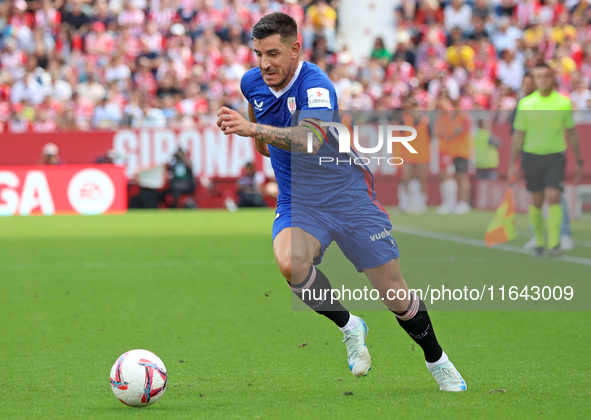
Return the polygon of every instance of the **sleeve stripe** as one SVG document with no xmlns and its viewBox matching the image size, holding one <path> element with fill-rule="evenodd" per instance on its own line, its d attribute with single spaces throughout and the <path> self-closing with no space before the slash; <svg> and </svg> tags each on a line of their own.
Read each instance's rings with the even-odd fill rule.
<svg viewBox="0 0 591 420">
<path fill-rule="evenodd" d="M 311 130 L 315 132 L 318 137 L 319 137 L 321 141 L 327 141 L 327 137 L 325 133 L 320 126 L 311 121 L 307 120 L 305 121 L 311 124 L 319 130 L 322 135 L 322 136 L 315 130 L 311 127 L 310 128 Z"/>
</svg>

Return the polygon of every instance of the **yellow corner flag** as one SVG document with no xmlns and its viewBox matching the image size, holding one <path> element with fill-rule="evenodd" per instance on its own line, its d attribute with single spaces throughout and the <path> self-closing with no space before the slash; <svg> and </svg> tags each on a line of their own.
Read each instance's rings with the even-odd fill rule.
<svg viewBox="0 0 591 420">
<path fill-rule="evenodd" d="M 494 215 L 494 217 L 487 229 L 485 237 L 485 242 L 488 247 L 514 239 L 516 237 L 515 216 L 515 210 L 513 192 L 511 188 L 508 188 L 504 195 L 502 200 Z"/>
</svg>

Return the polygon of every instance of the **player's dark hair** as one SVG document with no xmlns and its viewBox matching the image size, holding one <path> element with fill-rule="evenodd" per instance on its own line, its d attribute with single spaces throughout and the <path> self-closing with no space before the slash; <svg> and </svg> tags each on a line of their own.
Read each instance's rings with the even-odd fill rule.
<svg viewBox="0 0 591 420">
<path fill-rule="evenodd" d="M 252 31 L 253 39 L 257 39 L 261 40 L 268 37 L 277 34 L 281 35 L 281 41 L 289 40 L 293 40 L 297 39 L 297 22 L 290 16 L 280 12 L 276 12 L 263 16 L 254 26 Z"/>
</svg>

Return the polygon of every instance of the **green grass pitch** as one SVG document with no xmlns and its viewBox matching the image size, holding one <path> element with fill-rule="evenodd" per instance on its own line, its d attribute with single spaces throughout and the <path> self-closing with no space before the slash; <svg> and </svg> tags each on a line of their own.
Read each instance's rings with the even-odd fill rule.
<svg viewBox="0 0 591 420">
<path fill-rule="evenodd" d="M 424 365 L 422 354 L 388 312 L 360 312 L 370 327 L 368 342 L 374 365 L 367 378 L 353 378 L 348 369 L 342 335 L 329 321 L 311 312 L 292 312 L 289 290 L 274 264 L 270 236 L 272 210 L 228 212 L 221 211 L 133 212 L 126 215 L 91 217 L 72 216 L 0 218 L 0 418 L 14 419 L 195 418 L 436 418 L 589 418 L 591 403 L 589 312 L 434 311 L 431 315 L 441 344 L 467 381 L 468 392 L 457 394 L 440 392 Z M 451 279 L 490 278 L 514 280 L 544 277 L 568 283 L 570 279 L 591 278 L 591 266 L 555 260 L 538 260 L 528 255 L 394 232 L 402 252 L 401 265 L 407 282 L 422 278 L 435 285 Z M 144 409 L 128 408 L 114 398 L 109 385 L 109 370 L 119 355 L 135 347 L 151 350 L 162 358 L 169 371 L 169 388 L 158 404 Z M 467 216 L 442 216 L 431 213 L 422 216 L 392 215 L 393 224 L 481 240 L 492 213 L 475 212 Z M 578 247 L 567 254 L 585 259 L 591 257 L 591 225 L 588 218 L 573 224 Z M 519 246 L 527 240 L 527 221 L 518 217 L 520 237 L 511 243 Z"/>
</svg>

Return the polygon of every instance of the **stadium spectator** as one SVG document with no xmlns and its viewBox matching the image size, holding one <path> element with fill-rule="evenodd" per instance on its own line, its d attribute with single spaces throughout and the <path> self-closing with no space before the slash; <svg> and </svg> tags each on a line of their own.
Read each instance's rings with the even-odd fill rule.
<svg viewBox="0 0 591 420">
<path fill-rule="evenodd" d="M 63 164 L 62 160 L 59 156 L 59 150 L 58 146 L 53 143 L 48 143 L 44 145 L 41 156 L 39 160 L 39 165 L 56 165 Z"/>
<path fill-rule="evenodd" d="M 116 154 L 114 150 L 110 149 L 102 155 L 97 158 L 95 162 L 99 164 L 114 164 L 115 162 Z"/>
<path fill-rule="evenodd" d="M 44 97 L 42 86 L 35 74 L 29 69 L 27 69 L 21 79 L 14 84 L 11 90 L 11 103 L 18 103 L 26 101 L 36 105 L 43 101 Z"/>
<path fill-rule="evenodd" d="M 97 81 L 93 73 L 89 73 L 86 81 L 79 84 L 78 85 L 76 90 L 79 96 L 86 100 L 95 105 L 102 101 L 106 94 L 106 91 L 102 84 Z"/>
<path fill-rule="evenodd" d="M 573 109 L 577 111 L 586 111 L 590 109 L 591 99 L 591 90 L 589 90 L 589 81 L 581 76 L 577 73 L 576 89 L 571 93 L 570 97 L 573 105 Z M 581 113 L 575 113 L 575 117 L 578 114 L 583 114 Z"/>
<path fill-rule="evenodd" d="M 82 11 L 82 0 L 73 0 L 71 3 L 71 9 L 66 12 L 62 22 L 71 35 L 70 41 L 74 44 L 81 43 L 81 35 L 85 34 L 88 30 L 89 25 L 91 21 L 87 14 Z M 68 9 L 69 4 L 65 7 Z"/>
<path fill-rule="evenodd" d="M 71 130 L 74 113 L 77 129 L 88 129 L 92 126 L 85 121 L 108 91 L 111 83 L 117 83 L 115 101 L 122 115 L 134 91 L 141 90 L 142 99 L 155 108 L 162 107 L 162 99 L 172 88 L 176 109 L 183 102 L 183 117 L 171 121 L 194 119 L 194 125 L 202 112 L 187 114 L 186 107 L 195 97 L 187 93 L 191 84 L 199 85 L 199 108 L 209 110 L 221 101 L 237 108 L 245 106 L 236 80 L 255 63 L 250 46 L 249 26 L 264 15 L 276 11 L 287 11 L 301 24 L 305 47 L 301 58 L 314 62 L 335 77 L 343 108 L 359 106 L 359 97 L 367 108 L 366 97 L 370 99 L 372 107 L 399 107 L 405 95 L 414 95 L 421 106 L 432 109 L 444 85 L 448 97 L 459 100 L 462 108 L 496 109 L 512 102 L 505 86 L 515 91 L 519 84 L 518 63 L 528 72 L 539 62 L 547 62 L 559 73 L 559 92 L 569 95 L 577 89 L 579 71 L 585 80 L 591 80 L 589 13 L 583 3 L 550 1 L 478 0 L 469 1 L 403 0 L 396 9 L 397 43 L 395 51 L 389 51 L 376 39 L 377 48 L 365 57 L 354 57 L 346 46 L 336 48 L 337 3 L 324 1 L 212 0 L 194 2 L 173 0 L 122 0 L 87 2 L 83 0 L 58 1 L 41 0 L 29 9 L 26 1 L 16 0 L 8 4 L 0 52 L 0 92 L 11 107 L 27 101 L 35 113 L 46 95 L 50 95 L 63 105 L 56 115 L 59 130 L 66 119 Z M 16 113 L 12 124 L 7 124 L 11 114 L 6 111 L 4 129 L 25 130 Z M 377 80 L 372 54 L 384 71 L 381 82 Z M 365 92 L 351 95 L 350 86 L 358 81 Z M 506 50 L 513 50 L 513 59 L 495 58 Z M 70 100 L 70 91 L 91 102 L 92 108 L 82 100 Z M 392 91 L 392 73 L 400 73 Z M 120 121 L 123 126 L 132 121 L 128 118 Z M 72 109 L 70 102 L 79 104 Z"/>
<path fill-rule="evenodd" d="M 262 195 L 265 178 L 263 173 L 256 170 L 253 162 L 247 162 L 243 169 L 243 174 L 236 183 L 239 200 L 238 207 L 267 207 Z"/>
<path fill-rule="evenodd" d="M 469 71 L 473 71 L 475 67 L 475 52 L 472 47 L 468 46 L 463 36 L 462 29 L 458 27 L 452 29 L 450 37 L 451 41 L 451 45 L 447 48 L 446 57 L 447 61 L 451 66 L 463 68 Z"/>
<path fill-rule="evenodd" d="M 184 208 L 196 208 L 195 202 L 191 196 L 194 193 L 196 185 L 191 162 L 188 156 L 183 149 L 179 147 L 173 155 L 167 166 L 167 176 L 169 180 L 168 188 L 161 194 L 161 200 L 167 204 L 169 208 L 178 208 L 181 196 L 186 196 L 184 202 Z"/>
<path fill-rule="evenodd" d="M 522 36 L 522 31 L 515 27 L 511 25 L 511 21 L 509 17 L 503 15 L 498 21 L 498 25 L 497 30 L 492 34 L 491 40 L 496 50 L 500 52 L 501 51 L 509 49 L 513 49 L 513 50 L 517 48 L 517 42 Z"/>
<path fill-rule="evenodd" d="M 524 66 L 520 59 L 516 58 L 514 50 L 504 50 L 501 54 L 502 59 L 498 62 L 497 71 L 497 76 L 501 83 L 509 87 L 516 92 L 520 89 L 524 73 Z"/>
<path fill-rule="evenodd" d="M 112 97 L 105 95 L 94 110 L 92 121 L 93 128 L 102 129 L 113 129 L 117 127 L 122 118 L 121 110 L 118 105 L 114 102 Z"/>
<path fill-rule="evenodd" d="M 382 37 L 377 37 L 374 42 L 374 45 L 369 58 L 377 60 L 381 65 L 385 66 L 392 60 L 393 56 L 386 48 Z"/>
<path fill-rule="evenodd" d="M 464 3 L 464 0 L 452 0 L 444 9 L 444 26 L 447 32 L 451 32 L 455 28 L 459 28 L 463 31 L 468 31 L 472 16 L 472 11 L 471 7 Z"/>
<path fill-rule="evenodd" d="M 304 48 L 311 48 L 315 36 L 323 35 L 327 38 L 328 49 L 332 51 L 336 51 L 336 28 L 337 12 L 324 0 L 317 0 L 314 4 L 309 7 L 306 12 L 306 19 L 309 25 L 307 30 L 303 32 L 308 35 L 304 37 Z M 253 20 L 256 21 L 260 18 L 255 16 Z"/>
</svg>

